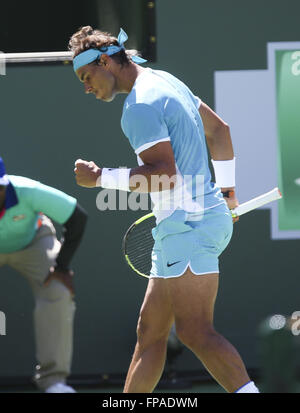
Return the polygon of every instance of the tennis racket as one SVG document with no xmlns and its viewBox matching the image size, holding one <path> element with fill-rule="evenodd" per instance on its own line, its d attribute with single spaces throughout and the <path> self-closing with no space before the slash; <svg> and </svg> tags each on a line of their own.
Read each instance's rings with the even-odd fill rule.
<svg viewBox="0 0 300 413">
<path fill-rule="evenodd" d="M 152 230 L 156 225 L 156 219 L 153 213 L 146 214 L 134 222 L 128 229 L 123 237 L 122 248 L 125 259 L 127 263 L 135 272 L 141 276 L 149 278 L 152 263 L 152 259 L 151 255 L 154 243 L 154 240 L 152 236 Z M 282 196 L 278 188 L 275 188 L 270 191 L 241 204 L 231 211 L 233 217 L 240 216 L 264 205 L 281 198 Z"/>
</svg>

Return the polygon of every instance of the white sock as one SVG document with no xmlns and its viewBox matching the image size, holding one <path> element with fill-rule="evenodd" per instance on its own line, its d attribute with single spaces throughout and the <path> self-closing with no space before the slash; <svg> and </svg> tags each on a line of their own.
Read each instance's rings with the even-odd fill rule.
<svg viewBox="0 0 300 413">
<path fill-rule="evenodd" d="M 253 381 L 251 381 L 240 387 L 237 391 L 236 389 L 235 393 L 259 393 L 259 392 L 258 388 L 255 385 Z"/>
</svg>

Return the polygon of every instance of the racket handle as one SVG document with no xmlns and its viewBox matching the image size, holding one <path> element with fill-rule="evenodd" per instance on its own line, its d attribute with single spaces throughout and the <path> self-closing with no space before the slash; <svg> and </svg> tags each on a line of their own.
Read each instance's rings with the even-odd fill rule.
<svg viewBox="0 0 300 413">
<path fill-rule="evenodd" d="M 240 205 L 231 211 L 233 216 L 239 216 L 244 214 L 250 211 L 260 207 L 266 204 L 279 199 L 283 197 L 282 196 L 279 189 L 277 187 L 272 190 L 268 192 L 250 200 Z"/>
</svg>

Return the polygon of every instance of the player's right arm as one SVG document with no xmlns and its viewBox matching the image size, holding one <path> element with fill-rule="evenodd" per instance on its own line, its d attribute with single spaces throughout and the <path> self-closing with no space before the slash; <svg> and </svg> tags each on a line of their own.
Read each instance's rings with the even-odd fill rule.
<svg viewBox="0 0 300 413">
<path fill-rule="evenodd" d="M 126 172 L 126 190 L 133 190 L 140 193 L 157 192 L 172 189 L 176 182 L 176 166 L 168 129 L 162 113 L 152 106 L 147 104 L 140 103 L 131 105 L 126 110 L 122 118 L 122 128 L 136 154 L 141 160 L 138 167 L 134 168 L 124 168 L 122 172 Z M 89 187 L 101 186 L 108 188 L 105 182 L 106 178 L 103 179 L 103 169 L 92 162 L 85 161 L 78 159 L 75 164 L 75 168 L 76 180 L 79 185 Z M 117 183 L 112 189 L 124 189 Z M 107 173 L 115 168 L 105 168 Z"/>
</svg>

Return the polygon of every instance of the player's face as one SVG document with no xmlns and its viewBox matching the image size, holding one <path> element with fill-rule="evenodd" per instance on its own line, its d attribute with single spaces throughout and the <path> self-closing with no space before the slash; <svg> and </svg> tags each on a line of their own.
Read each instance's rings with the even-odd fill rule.
<svg viewBox="0 0 300 413">
<path fill-rule="evenodd" d="M 80 81 L 84 83 L 85 93 L 93 93 L 97 99 L 100 99 L 104 101 L 109 102 L 113 100 L 116 94 L 116 80 L 114 75 L 109 70 L 98 64 L 92 63 L 94 64 L 89 64 L 82 67 L 77 70 L 76 73 Z"/>
<path fill-rule="evenodd" d="M 0 185 L 0 211 L 3 208 L 5 200 L 6 188 L 6 186 L 2 185 Z"/>
</svg>

